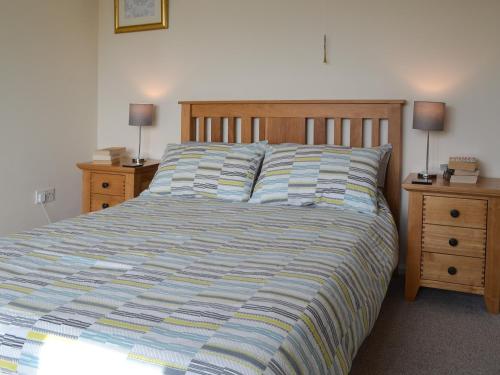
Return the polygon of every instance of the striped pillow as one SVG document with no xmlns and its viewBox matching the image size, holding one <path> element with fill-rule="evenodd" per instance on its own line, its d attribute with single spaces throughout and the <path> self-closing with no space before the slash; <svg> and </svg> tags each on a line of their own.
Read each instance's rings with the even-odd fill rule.
<svg viewBox="0 0 500 375">
<path fill-rule="evenodd" d="M 233 201 L 245 202 L 249 200 L 256 175 L 265 153 L 267 142 L 261 142 L 250 144 L 197 143 L 177 144 L 168 144 L 158 170 L 148 190 L 153 193 L 168 194 L 175 196 L 204 197 Z"/>
<path fill-rule="evenodd" d="M 281 144 L 269 146 L 266 152 L 263 167 L 250 202 L 302 206 L 307 205 L 351 207 L 363 211 L 374 212 L 378 209 L 377 200 L 377 181 L 380 158 L 380 150 L 365 148 L 350 148 L 326 145 L 319 146 L 311 145 Z"/>
</svg>

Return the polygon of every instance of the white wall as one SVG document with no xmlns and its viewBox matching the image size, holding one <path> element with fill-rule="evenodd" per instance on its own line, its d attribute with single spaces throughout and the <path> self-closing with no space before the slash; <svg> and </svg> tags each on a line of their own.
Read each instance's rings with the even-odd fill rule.
<svg viewBox="0 0 500 375">
<path fill-rule="evenodd" d="M 482 158 L 484 174 L 500 176 L 499 154 L 495 147 L 499 137 L 500 99 L 500 0 L 376 0 L 170 0 L 170 30 L 117 35 L 113 33 L 113 1 L 100 0 L 98 142 L 100 146 L 120 144 L 136 149 L 137 128 L 127 127 L 127 104 L 139 100 L 159 105 L 159 126 L 146 131 L 145 149 L 154 157 L 160 157 L 166 143 L 178 141 L 180 136 L 180 111 L 177 100 L 184 99 L 380 98 L 407 99 L 410 103 L 406 108 L 405 125 L 405 172 L 421 168 L 424 163 L 425 133 L 411 129 L 411 103 L 415 99 L 441 100 L 447 102 L 450 111 L 449 128 L 445 133 L 433 135 L 432 162 L 446 161 L 450 154 L 472 154 Z M 329 65 L 322 65 L 322 38 L 325 22 L 329 37 Z"/>
<path fill-rule="evenodd" d="M 75 166 L 76 161 L 88 160 L 96 146 L 97 99 L 97 0 L 46 0 L 42 1 L 26 0 L 0 0 L 0 235 L 11 233 L 45 224 L 46 222 L 40 207 L 34 205 L 34 191 L 41 188 L 56 187 L 56 202 L 48 204 L 47 209 L 54 220 L 77 215 L 80 211 L 81 177 Z"/>
</svg>

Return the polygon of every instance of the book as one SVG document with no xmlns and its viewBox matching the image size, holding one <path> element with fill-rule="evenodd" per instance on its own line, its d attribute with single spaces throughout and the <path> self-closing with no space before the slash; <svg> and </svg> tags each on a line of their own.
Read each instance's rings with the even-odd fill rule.
<svg viewBox="0 0 500 375">
<path fill-rule="evenodd" d="M 124 147 L 109 147 L 107 148 L 99 149 L 94 152 L 94 156 L 121 156 L 124 152 L 125 154 L 126 148 Z"/>
<path fill-rule="evenodd" d="M 478 182 L 479 176 L 477 175 L 453 175 L 452 177 L 451 175 L 450 183 L 458 183 L 471 184 L 475 184 Z"/>
<path fill-rule="evenodd" d="M 93 160 L 92 164 L 107 165 L 118 165 L 121 163 L 121 159 L 120 157 L 109 160 Z"/>
<path fill-rule="evenodd" d="M 114 159 L 120 159 L 122 155 L 121 154 L 117 155 L 106 155 L 94 154 L 93 156 L 93 160 L 96 161 L 110 161 Z"/>
<path fill-rule="evenodd" d="M 465 170 L 461 169 L 455 169 L 453 174 L 456 176 L 479 176 L 480 172 L 478 168 L 474 171 Z"/>
<path fill-rule="evenodd" d="M 93 162 L 96 164 L 111 165 L 115 165 L 120 164 L 122 158 L 126 150 L 126 147 L 110 147 L 105 149 L 96 150 L 93 155 Z"/>
<path fill-rule="evenodd" d="M 474 171 L 478 169 L 479 167 L 479 163 L 477 159 L 473 157 L 449 157 L 448 169 L 461 170 Z"/>
</svg>

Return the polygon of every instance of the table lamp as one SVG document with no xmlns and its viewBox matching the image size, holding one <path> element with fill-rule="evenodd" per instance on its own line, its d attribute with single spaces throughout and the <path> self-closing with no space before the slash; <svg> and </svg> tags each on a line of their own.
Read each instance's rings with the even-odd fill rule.
<svg viewBox="0 0 500 375">
<path fill-rule="evenodd" d="M 437 175 L 429 172 L 429 143 L 430 131 L 440 131 L 444 130 L 445 103 L 437 102 L 419 101 L 415 101 L 414 106 L 413 129 L 423 130 L 427 131 L 427 142 L 426 165 L 425 171 L 421 172 L 418 177 L 427 180 Z"/>
<path fill-rule="evenodd" d="M 129 126 L 139 126 L 139 145 L 138 149 L 137 158 L 131 160 L 134 166 L 142 166 L 145 161 L 141 156 L 141 146 L 142 126 L 152 126 L 153 122 L 154 104 L 130 104 L 129 109 Z"/>
</svg>

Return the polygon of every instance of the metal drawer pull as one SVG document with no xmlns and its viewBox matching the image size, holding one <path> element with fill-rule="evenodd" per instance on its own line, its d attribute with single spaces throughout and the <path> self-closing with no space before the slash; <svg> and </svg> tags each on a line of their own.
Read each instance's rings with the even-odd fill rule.
<svg viewBox="0 0 500 375">
<path fill-rule="evenodd" d="M 107 203 L 103 203 L 102 206 L 103 209 L 109 208 L 109 204 Z"/>
<path fill-rule="evenodd" d="M 460 216 L 460 212 L 458 210 L 454 209 L 453 208 L 450 212 L 451 217 L 456 218 L 458 218 Z"/>
<path fill-rule="evenodd" d="M 453 267 L 449 267 L 448 269 L 448 273 L 453 276 L 453 275 L 457 274 L 457 268 L 456 268 L 452 266 Z"/>
<path fill-rule="evenodd" d="M 453 247 L 459 246 L 458 245 L 458 240 L 455 238 L 451 238 L 449 241 L 449 245 Z"/>
<path fill-rule="evenodd" d="M 109 183 L 105 182 L 102 183 L 102 188 L 105 188 L 103 189 L 109 188 Z"/>
</svg>

